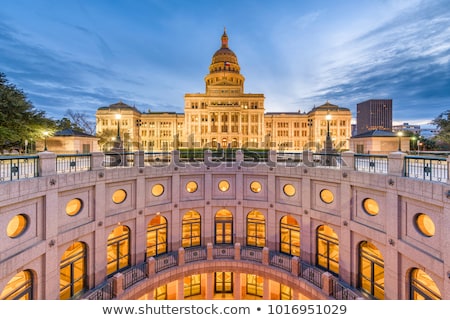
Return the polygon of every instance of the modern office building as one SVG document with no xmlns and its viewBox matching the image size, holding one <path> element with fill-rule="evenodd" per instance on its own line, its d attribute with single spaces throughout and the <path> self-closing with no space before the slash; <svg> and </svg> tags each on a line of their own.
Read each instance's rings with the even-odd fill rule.
<svg viewBox="0 0 450 320">
<path fill-rule="evenodd" d="M 184 97 L 184 113 L 166 112 L 153 112 L 141 113 L 133 106 L 126 105 L 122 102 L 99 108 L 96 113 L 97 123 L 97 135 L 107 132 L 111 133 L 110 141 L 103 144 L 102 149 L 107 151 L 117 137 L 116 131 L 119 126 L 124 148 L 131 151 L 138 149 L 148 151 L 173 150 L 179 148 L 227 148 L 280 149 L 290 151 L 312 150 L 317 151 L 324 149 L 328 127 L 332 138 L 334 150 L 348 150 L 351 133 L 351 110 L 327 102 L 307 112 L 291 112 L 265 113 L 265 94 L 257 93 L 244 93 L 245 78 L 240 72 L 240 66 L 236 55 L 228 46 L 228 36 L 225 31 L 221 38 L 221 46 L 213 55 L 208 74 L 205 77 L 205 93 L 187 93 Z"/>
<path fill-rule="evenodd" d="M 370 131 L 375 130 L 392 131 L 392 99 L 372 99 L 357 104 L 357 134 L 361 134 Z"/>
</svg>

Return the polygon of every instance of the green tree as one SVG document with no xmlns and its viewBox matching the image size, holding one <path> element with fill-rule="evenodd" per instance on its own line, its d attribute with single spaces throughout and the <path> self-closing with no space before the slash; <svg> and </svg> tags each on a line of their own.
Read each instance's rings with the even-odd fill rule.
<svg viewBox="0 0 450 320">
<path fill-rule="evenodd" d="M 432 121 L 432 124 L 436 126 L 440 132 L 432 139 L 436 142 L 436 146 L 440 149 L 448 150 L 450 146 L 450 110 L 447 110 L 442 113 Z"/>
<path fill-rule="evenodd" d="M 26 140 L 33 141 L 44 139 L 44 132 L 52 132 L 55 127 L 54 121 L 45 117 L 45 112 L 36 110 L 32 104 L 27 98 L 23 91 L 19 89 L 8 81 L 4 73 L 0 73 L 0 149 L 2 153 L 4 150 L 21 149 Z"/>
</svg>

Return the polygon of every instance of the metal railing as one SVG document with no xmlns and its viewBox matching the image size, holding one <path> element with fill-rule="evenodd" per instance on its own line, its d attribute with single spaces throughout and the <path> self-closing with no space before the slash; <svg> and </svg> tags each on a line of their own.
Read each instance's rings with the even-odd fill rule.
<svg viewBox="0 0 450 320">
<path fill-rule="evenodd" d="M 191 247 L 189 248 L 185 248 L 185 262 L 187 263 L 202 260 L 206 260 L 207 256 L 206 249 L 205 247 Z"/>
<path fill-rule="evenodd" d="M 291 272 L 292 268 L 292 262 L 291 264 L 292 257 L 281 253 L 275 252 L 271 252 L 270 255 L 270 265 L 274 266 L 278 268 L 286 270 L 286 271 Z"/>
<path fill-rule="evenodd" d="M 9 181 L 37 177 L 38 175 L 38 168 L 39 156 L 0 156 L 0 181 Z"/>
<path fill-rule="evenodd" d="M 256 247 L 243 247 L 241 250 L 241 259 L 246 260 L 254 261 L 258 262 L 262 262 L 262 249 L 264 248 Z"/>
<path fill-rule="evenodd" d="M 304 279 L 311 283 L 320 288 L 322 288 L 322 275 L 325 271 L 322 270 L 306 263 L 302 261 L 301 263 L 300 261 L 300 272 L 299 276 Z"/>
<path fill-rule="evenodd" d="M 354 154 L 354 167 L 356 171 L 366 172 L 370 172 L 384 174 L 388 173 L 388 155 L 381 155 L 359 154 Z"/>
<path fill-rule="evenodd" d="M 177 252 L 171 252 L 166 254 L 158 256 L 155 256 L 155 272 L 157 273 L 166 269 L 177 266 L 178 264 L 178 256 Z"/>
<path fill-rule="evenodd" d="M 146 278 L 147 278 L 147 264 L 148 263 L 144 262 L 142 263 L 134 266 L 128 269 L 123 272 L 124 279 L 123 284 L 123 289 L 125 290 L 133 285 Z"/>
<path fill-rule="evenodd" d="M 109 280 L 105 283 L 99 286 L 96 290 L 89 294 L 86 298 L 88 300 L 110 300 L 114 298 L 113 293 L 113 280 L 111 279 L 107 279 Z"/>
<path fill-rule="evenodd" d="M 82 171 L 87 171 L 91 170 L 91 154 L 58 154 L 56 158 L 56 169 L 57 173 L 62 173 Z"/>
<path fill-rule="evenodd" d="M 216 259 L 233 259 L 235 254 L 235 249 L 233 245 L 218 245 L 213 248 L 213 258 Z"/>
<path fill-rule="evenodd" d="M 404 161 L 404 177 L 416 178 L 425 180 L 445 182 L 448 181 L 449 176 L 448 169 L 447 158 L 428 157 L 410 156 L 405 156 Z"/>
<path fill-rule="evenodd" d="M 336 278 L 332 277 L 331 280 L 331 296 L 338 300 L 355 300 L 359 298 L 359 295 L 355 292 L 349 287 L 340 282 Z"/>
</svg>

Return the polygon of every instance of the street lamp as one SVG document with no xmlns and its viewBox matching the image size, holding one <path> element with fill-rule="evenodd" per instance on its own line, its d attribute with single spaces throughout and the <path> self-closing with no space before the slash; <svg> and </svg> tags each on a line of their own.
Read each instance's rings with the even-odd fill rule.
<svg viewBox="0 0 450 320">
<path fill-rule="evenodd" d="M 412 150 L 415 151 L 416 151 L 416 146 L 415 146 L 417 138 L 414 136 L 411 137 L 412 143 Z"/>
<path fill-rule="evenodd" d="M 117 114 L 116 113 L 115 118 L 117 121 L 117 135 L 116 139 L 119 144 L 120 144 L 121 140 L 120 135 L 120 124 L 121 114 Z"/>
<path fill-rule="evenodd" d="M 399 139 L 398 140 L 398 151 L 401 152 L 401 139 L 403 135 L 403 132 L 399 131 L 397 134 Z"/>
<path fill-rule="evenodd" d="M 142 121 L 141 119 L 137 119 L 136 122 L 137 129 L 138 143 L 138 150 L 140 150 L 140 128 L 142 125 Z"/>
<path fill-rule="evenodd" d="M 331 114 L 327 113 L 326 117 L 327 125 L 327 133 L 325 145 L 325 151 L 327 152 L 331 152 L 332 150 L 332 142 L 330 134 L 330 126 Z"/>
<path fill-rule="evenodd" d="M 43 132 L 44 136 L 44 151 L 47 151 L 47 137 L 49 134 L 49 132 L 47 131 L 45 131 Z"/>
</svg>

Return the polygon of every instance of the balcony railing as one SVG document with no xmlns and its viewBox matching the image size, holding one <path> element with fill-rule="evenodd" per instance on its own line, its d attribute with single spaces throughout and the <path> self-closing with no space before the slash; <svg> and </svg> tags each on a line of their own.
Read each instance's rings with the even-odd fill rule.
<svg viewBox="0 0 450 320">
<path fill-rule="evenodd" d="M 208 167 L 214 167 L 222 165 L 233 166 L 235 162 L 244 167 L 251 167 L 263 164 L 271 167 L 280 166 L 290 167 L 301 166 L 340 169 L 379 174 L 387 174 L 446 183 L 449 181 L 449 158 L 434 158 L 426 156 L 409 156 L 402 153 L 395 153 L 387 155 L 377 155 L 346 153 L 314 153 L 310 152 L 292 153 L 269 151 L 258 151 L 225 149 L 223 150 L 184 151 L 160 152 L 145 152 L 141 151 L 133 153 L 127 152 L 120 153 L 114 152 L 86 154 L 71 154 L 57 155 L 47 152 L 45 157 L 38 156 L 0 156 L 0 182 L 57 174 L 94 170 L 105 168 L 144 167 L 150 166 L 161 167 L 172 165 L 182 167 L 190 166 L 199 167 L 203 163 Z M 51 171 L 52 165 L 50 161 L 56 161 Z M 396 162 L 395 166 L 390 162 Z M 48 162 L 44 166 L 43 162 Z"/>
<path fill-rule="evenodd" d="M 121 285 L 117 284 L 113 285 L 114 281 L 118 281 L 116 277 L 108 278 L 106 282 L 84 294 L 84 299 L 97 300 L 110 300 L 116 298 L 117 293 L 113 289 L 119 287 L 123 290 L 127 289 L 143 280 L 150 278 L 155 274 L 171 268 L 175 268 L 186 263 L 194 263 L 203 260 L 207 260 L 208 250 L 211 250 L 211 255 L 213 259 L 244 260 L 251 261 L 289 272 L 292 276 L 301 278 L 320 289 L 323 289 L 323 279 L 326 271 L 302 261 L 295 257 L 276 251 L 271 251 L 266 248 L 230 245 L 224 246 L 216 246 L 184 248 L 184 259 L 181 259 L 178 251 L 167 253 L 163 255 L 152 257 L 153 263 L 148 260 L 135 266 L 130 267 L 121 272 L 122 276 Z M 329 273 L 325 275 L 330 280 L 331 287 L 327 293 L 336 299 L 343 300 L 351 300 L 363 297 L 358 292 Z M 292 265 L 298 265 L 295 272 Z"/>
</svg>

